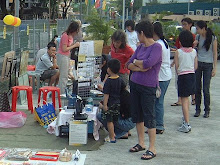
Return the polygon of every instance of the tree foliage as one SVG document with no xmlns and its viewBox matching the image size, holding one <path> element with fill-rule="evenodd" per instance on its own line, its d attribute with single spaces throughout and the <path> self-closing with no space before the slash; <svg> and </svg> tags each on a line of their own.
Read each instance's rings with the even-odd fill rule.
<svg viewBox="0 0 220 165">
<path fill-rule="evenodd" d="M 86 20 L 90 25 L 87 27 L 86 32 L 91 35 L 91 38 L 89 39 L 98 40 L 104 40 L 104 45 L 107 45 L 109 40 L 112 35 L 114 31 L 113 27 L 112 29 L 113 22 L 109 21 L 107 21 L 99 15 L 96 9 L 94 9 L 90 12 L 92 13 L 86 18 Z"/>
</svg>

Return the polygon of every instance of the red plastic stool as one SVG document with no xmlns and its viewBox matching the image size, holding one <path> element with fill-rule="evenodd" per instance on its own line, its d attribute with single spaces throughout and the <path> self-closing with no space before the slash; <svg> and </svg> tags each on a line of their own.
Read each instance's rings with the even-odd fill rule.
<svg viewBox="0 0 220 165">
<path fill-rule="evenodd" d="M 43 94 L 43 104 L 46 104 L 45 100 L 46 102 L 47 100 L 47 96 L 48 92 L 52 92 L 52 101 L 55 109 L 56 107 L 55 95 L 56 91 L 58 95 L 59 109 L 60 111 L 61 109 L 61 103 L 60 92 L 60 88 L 51 86 L 47 86 L 39 88 L 38 101 L 38 105 L 40 105 L 41 91 Z"/>
<path fill-rule="evenodd" d="M 32 87 L 30 86 L 15 86 L 13 87 L 12 88 L 12 108 L 11 108 L 13 112 L 16 112 L 17 94 L 18 96 L 19 91 L 24 90 L 27 92 L 28 109 L 28 110 L 32 111 L 30 112 L 33 113 L 33 106 L 32 91 Z"/>
<path fill-rule="evenodd" d="M 28 65 L 27 67 L 27 71 L 35 71 L 36 67 L 35 65 Z"/>
</svg>

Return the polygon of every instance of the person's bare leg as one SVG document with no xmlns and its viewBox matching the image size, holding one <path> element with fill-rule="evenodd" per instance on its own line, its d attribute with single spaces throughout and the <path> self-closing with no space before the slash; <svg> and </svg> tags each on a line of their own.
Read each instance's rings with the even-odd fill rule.
<svg viewBox="0 0 220 165">
<path fill-rule="evenodd" d="M 145 131 L 144 133 L 145 129 L 144 126 L 144 122 L 139 122 L 141 123 L 136 123 L 136 128 L 138 136 L 138 143 L 142 148 L 146 148 L 144 140 Z M 135 151 L 135 148 L 131 148 L 130 151 L 133 150 L 131 151 Z"/>
<path fill-rule="evenodd" d="M 136 123 L 136 127 L 138 136 L 138 144 L 144 148 L 145 148 L 144 137 L 144 133 L 145 129 L 144 128 L 144 122 L 139 122 L 141 123 Z"/>
<path fill-rule="evenodd" d="M 109 135 L 110 140 L 113 141 L 115 140 L 114 125 L 113 122 L 107 122 L 107 124 Z"/>
<path fill-rule="evenodd" d="M 194 105 L 195 105 L 195 94 L 191 95 L 191 100 L 192 100 L 191 104 Z"/>
<path fill-rule="evenodd" d="M 178 101 L 177 102 L 178 104 L 182 104 L 181 97 L 178 97 Z"/>
<path fill-rule="evenodd" d="M 182 108 L 184 119 L 186 123 L 189 123 L 189 98 L 187 97 L 181 97 L 182 104 Z"/>
<path fill-rule="evenodd" d="M 59 72 L 56 73 L 56 74 L 51 77 L 49 84 L 49 86 L 52 86 L 55 82 L 58 76 L 59 76 Z"/>
<path fill-rule="evenodd" d="M 54 86 L 56 87 L 58 85 L 60 73 L 58 72 L 59 73 L 55 81 Z"/>
</svg>

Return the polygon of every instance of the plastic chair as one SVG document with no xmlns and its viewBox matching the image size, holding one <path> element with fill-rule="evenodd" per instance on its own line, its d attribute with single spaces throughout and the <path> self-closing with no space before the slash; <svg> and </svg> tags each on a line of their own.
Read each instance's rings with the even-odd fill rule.
<svg viewBox="0 0 220 165">
<path fill-rule="evenodd" d="M 14 112 L 16 112 L 17 94 L 18 96 L 19 91 L 25 90 L 27 93 L 28 109 L 29 110 L 30 110 L 32 114 L 33 112 L 33 106 L 32 91 L 32 87 L 30 86 L 16 86 L 12 87 L 12 106 L 11 110 Z"/>
<path fill-rule="evenodd" d="M 41 97 L 41 91 L 43 94 L 43 104 L 46 104 L 47 100 L 47 96 L 48 92 L 52 92 L 52 101 L 55 109 L 56 107 L 56 102 L 55 97 L 56 91 L 58 95 L 59 109 L 60 111 L 61 109 L 61 103 L 60 92 L 60 88 L 51 86 L 46 86 L 44 87 L 39 88 L 38 101 L 38 105 L 40 105 L 41 99 L 40 101 Z"/>
</svg>

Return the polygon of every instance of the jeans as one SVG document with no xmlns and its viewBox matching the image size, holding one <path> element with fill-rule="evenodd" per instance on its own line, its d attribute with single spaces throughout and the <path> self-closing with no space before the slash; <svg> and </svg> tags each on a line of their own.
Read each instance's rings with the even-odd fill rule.
<svg viewBox="0 0 220 165">
<path fill-rule="evenodd" d="M 114 130 L 116 137 L 114 138 L 118 139 L 123 136 L 127 133 L 129 133 L 127 132 L 135 127 L 135 124 L 133 123 L 131 118 L 125 119 L 124 119 L 120 117 L 119 116 L 118 121 L 114 122 Z M 103 120 L 102 115 L 102 113 L 100 113 L 97 115 L 97 119 L 102 123 L 106 130 L 108 130 L 107 127 L 107 121 L 105 120 Z"/>
<path fill-rule="evenodd" d="M 203 110 L 206 111 L 210 111 L 210 84 L 212 75 L 213 63 L 198 62 L 198 67 L 196 71 L 196 111 L 201 112 L 201 107 L 200 109 L 201 103 L 201 96 L 202 98 L 201 89 L 203 88 L 204 102 L 205 109 Z M 203 82 L 201 80 L 203 76 Z M 202 88 L 202 83 L 203 85 L 203 87 Z"/>
<path fill-rule="evenodd" d="M 159 85 L 161 89 L 161 93 L 160 97 L 156 99 L 155 104 L 156 120 L 156 129 L 160 130 L 164 130 L 164 119 L 163 121 L 164 115 L 164 98 L 168 87 L 170 82 L 170 80 L 166 81 L 161 81 L 160 80 Z"/>
</svg>

